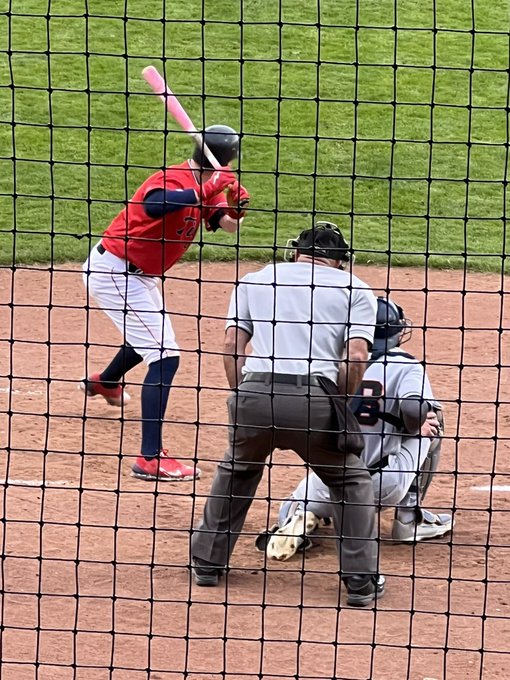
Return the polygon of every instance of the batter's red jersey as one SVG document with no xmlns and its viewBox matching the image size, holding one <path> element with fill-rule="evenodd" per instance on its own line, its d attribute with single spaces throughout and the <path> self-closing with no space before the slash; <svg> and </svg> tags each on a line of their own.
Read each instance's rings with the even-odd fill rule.
<svg viewBox="0 0 510 680">
<path fill-rule="evenodd" d="M 138 189 L 125 207 L 113 220 L 104 233 L 102 243 L 107 251 L 135 265 L 148 275 L 161 275 L 175 264 L 185 253 L 193 240 L 202 219 L 208 221 L 217 210 L 228 205 L 223 194 L 213 197 L 207 207 L 185 206 L 160 218 L 150 218 L 145 211 L 143 202 L 148 193 L 156 189 L 174 190 L 195 188 L 199 192 L 199 185 L 191 169 L 188 160 L 182 164 L 159 171 L 147 179 Z"/>
</svg>

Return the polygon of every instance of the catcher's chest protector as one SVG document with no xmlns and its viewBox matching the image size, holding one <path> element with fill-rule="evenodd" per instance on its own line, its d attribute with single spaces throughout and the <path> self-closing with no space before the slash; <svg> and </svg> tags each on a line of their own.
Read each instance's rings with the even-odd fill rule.
<svg viewBox="0 0 510 680">
<path fill-rule="evenodd" d="M 400 410 L 401 400 L 417 395 L 430 402 L 435 403 L 430 383 L 422 365 L 411 355 L 396 350 L 385 355 L 369 364 L 360 387 L 356 413 L 365 437 L 365 449 L 363 457 L 368 467 L 375 464 L 383 457 L 396 454 L 400 449 L 402 432 Z"/>
</svg>

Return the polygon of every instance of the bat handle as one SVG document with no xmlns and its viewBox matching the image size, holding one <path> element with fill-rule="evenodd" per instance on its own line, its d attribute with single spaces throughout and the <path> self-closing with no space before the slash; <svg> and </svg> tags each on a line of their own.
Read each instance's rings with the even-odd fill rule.
<svg viewBox="0 0 510 680">
<path fill-rule="evenodd" d="M 191 132 L 189 133 L 195 142 L 199 150 L 203 151 L 204 155 L 211 164 L 214 170 L 220 170 L 222 167 L 218 161 L 205 142 L 203 136 L 200 132 L 196 131 L 197 132 Z"/>
</svg>

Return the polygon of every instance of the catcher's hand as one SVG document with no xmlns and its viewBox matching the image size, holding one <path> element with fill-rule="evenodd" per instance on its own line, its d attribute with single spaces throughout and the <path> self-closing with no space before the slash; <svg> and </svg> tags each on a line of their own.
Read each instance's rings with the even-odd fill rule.
<svg viewBox="0 0 510 680">
<path fill-rule="evenodd" d="M 245 209 L 248 207 L 250 199 L 250 194 L 238 181 L 227 188 L 227 198 L 230 208 L 227 215 L 233 219 L 242 219 L 246 214 Z"/>
<path fill-rule="evenodd" d="M 441 426 L 435 411 L 428 411 L 426 419 L 422 426 L 421 431 L 421 435 L 424 437 L 433 438 L 438 436 L 441 432 Z"/>
</svg>

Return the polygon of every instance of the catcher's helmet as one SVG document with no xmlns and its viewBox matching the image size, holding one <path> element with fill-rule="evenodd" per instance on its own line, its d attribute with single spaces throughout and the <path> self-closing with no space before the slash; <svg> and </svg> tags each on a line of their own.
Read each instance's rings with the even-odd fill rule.
<svg viewBox="0 0 510 680">
<path fill-rule="evenodd" d="M 238 157 L 239 149 L 239 135 L 231 127 L 224 125 L 213 125 L 206 128 L 203 135 L 205 143 L 218 161 L 222 166 L 226 166 L 230 161 L 234 160 Z M 212 169 L 212 165 L 203 152 L 203 150 L 200 146 L 196 146 L 193 156 L 193 160 L 202 168 L 207 170 Z"/>
<path fill-rule="evenodd" d="M 405 317 L 403 309 L 391 300 L 383 297 L 378 297 L 377 301 L 378 306 L 376 323 L 372 353 L 383 354 L 387 351 L 403 344 L 410 339 L 412 331 L 412 322 Z"/>
<path fill-rule="evenodd" d="M 342 270 L 349 262 L 354 262 L 354 257 L 351 253 L 350 246 L 335 223 L 324 221 L 318 221 L 312 228 L 302 231 L 298 238 L 289 240 L 286 247 L 285 259 L 289 261 L 294 261 L 296 252 L 299 255 L 308 255 L 312 257 L 321 257 L 340 261 Z"/>
</svg>

